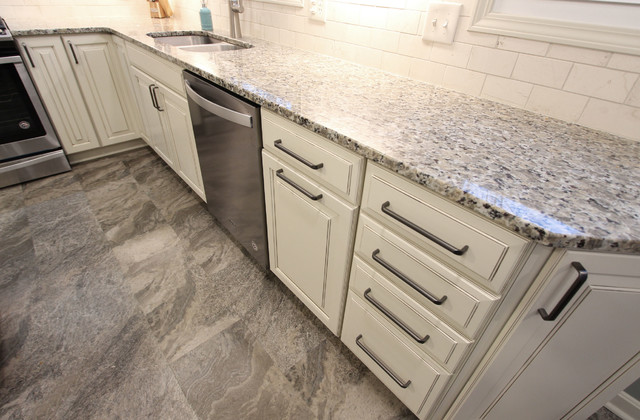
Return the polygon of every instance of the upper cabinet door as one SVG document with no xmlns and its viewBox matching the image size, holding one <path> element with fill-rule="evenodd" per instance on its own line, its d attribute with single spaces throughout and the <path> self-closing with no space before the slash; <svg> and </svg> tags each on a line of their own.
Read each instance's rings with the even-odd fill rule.
<svg viewBox="0 0 640 420">
<path fill-rule="evenodd" d="M 44 37 L 26 37 L 18 40 L 24 51 L 25 47 L 33 62 L 26 60 L 37 87 L 66 153 L 70 154 L 95 148 L 100 146 L 98 139 L 66 53 L 60 37 L 56 36 L 48 36 Z"/>
<path fill-rule="evenodd" d="M 104 146 L 137 138 L 135 113 L 130 94 L 119 64 L 119 59 L 111 39 L 111 35 L 101 34 L 87 34 L 62 37 L 68 60 L 75 72 L 77 79 L 93 121 L 101 143 Z"/>
</svg>

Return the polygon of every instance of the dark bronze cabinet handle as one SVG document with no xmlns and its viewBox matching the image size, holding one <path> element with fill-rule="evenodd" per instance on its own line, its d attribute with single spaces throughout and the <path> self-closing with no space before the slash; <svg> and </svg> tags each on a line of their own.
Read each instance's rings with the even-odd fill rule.
<svg viewBox="0 0 640 420">
<path fill-rule="evenodd" d="M 447 299 L 446 295 L 441 298 L 436 297 L 416 283 L 393 266 L 378 256 L 381 250 L 377 249 L 372 252 L 372 258 L 378 263 L 397 277 L 403 281 L 423 296 L 436 305 L 442 305 Z"/>
<path fill-rule="evenodd" d="M 310 168 L 315 170 L 319 169 L 323 167 L 323 163 L 314 164 L 301 156 L 290 150 L 286 148 L 282 145 L 282 141 L 283 140 L 279 139 L 274 141 L 274 146 L 278 149 L 291 156 L 302 163 Z"/>
<path fill-rule="evenodd" d="M 23 48 L 32 67 L 33 68 L 35 68 L 35 65 L 31 55 L 27 47 L 26 43 L 23 42 L 22 44 Z"/>
<path fill-rule="evenodd" d="M 157 85 L 153 84 L 152 84 L 150 88 L 151 90 L 152 96 L 155 101 L 155 106 L 158 111 L 163 111 L 165 110 L 161 108 L 158 101 L 156 93 L 156 90 L 159 89 Z"/>
<path fill-rule="evenodd" d="M 427 335 L 425 337 L 421 337 L 395 315 L 379 302 L 370 295 L 371 289 L 372 288 L 368 288 L 364 293 L 364 298 L 368 301 L 385 315 L 412 338 L 417 342 L 421 344 L 425 343 L 431 336 Z"/>
<path fill-rule="evenodd" d="M 546 310 L 543 308 L 538 309 L 538 312 L 544 321 L 554 321 L 564 309 L 575 295 L 587 279 L 588 277 L 588 272 L 580 262 L 572 262 L 571 264 L 578 272 L 578 276 L 569 289 L 563 296 L 551 312 L 552 313 L 547 314 Z"/>
<path fill-rule="evenodd" d="M 73 45 L 71 41 L 68 41 L 68 44 L 72 53 L 74 60 L 76 64 L 79 64 L 79 62 L 74 49 Z"/>
<path fill-rule="evenodd" d="M 283 174 L 283 169 L 280 169 L 276 171 L 276 175 L 281 179 L 303 194 L 310 199 L 314 201 L 316 201 L 322 198 L 323 196 L 322 194 L 314 195 L 296 183 L 285 176 Z"/>
<path fill-rule="evenodd" d="M 395 373 L 360 341 L 364 337 L 360 333 L 355 341 L 358 346 L 382 369 L 402 388 L 405 389 L 411 384 L 411 380 L 406 381 L 402 381 Z"/>
<path fill-rule="evenodd" d="M 382 212 L 422 235 L 423 236 L 452 253 L 459 256 L 463 255 L 469 248 L 466 244 L 462 249 L 459 249 L 436 236 L 425 230 L 419 226 L 400 215 L 389 209 L 390 203 L 391 202 L 387 201 L 381 205 Z"/>
</svg>

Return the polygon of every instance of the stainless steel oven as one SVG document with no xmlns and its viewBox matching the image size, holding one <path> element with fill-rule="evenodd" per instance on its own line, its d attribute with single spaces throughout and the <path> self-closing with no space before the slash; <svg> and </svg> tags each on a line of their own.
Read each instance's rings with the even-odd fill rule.
<svg viewBox="0 0 640 420">
<path fill-rule="evenodd" d="M 13 39 L 4 21 L 0 17 L 0 188 L 70 170 L 70 166 L 33 83 L 23 62 Z"/>
</svg>

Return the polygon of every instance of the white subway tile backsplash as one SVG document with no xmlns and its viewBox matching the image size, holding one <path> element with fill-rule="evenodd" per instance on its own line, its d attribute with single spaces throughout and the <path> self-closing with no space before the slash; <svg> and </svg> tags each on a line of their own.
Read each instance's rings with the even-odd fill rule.
<svg viewBox="0 0 640 420">
<path fill-rule="evenodd" d="M 500 49 L 534 55 L 545 56 L 551 44 L 545 42 L 516 38 L 503 36 L 499 36 L 497 43 L 497 47 Z"/>
<path fill-rule="evenodd" d="M 468 31 L 471 23 L 471 17 L 459 17 L 458 25 L 454 39 L 457 42 L 481 46 L 492 47 L 496 47 L 498 43 L 498 37 L 497 35 Z"/>
<path fill-rule="evenodd" d="M 485 74 L 468 70 L 450 66 L 447 67 L 444 74 L 443 81 L 444 86 L 453 90 L 475 96 L 480 96 L 486 76 Z"/>
<path fill-rule="evenodd" d="M 386 29 L 399 32 L 399 33 L 418 34 L 418 29 L 420 22 L 421 13 L 418 11 L 395 9 L 389 9 Z"/>
<path fill-rule="evenodd" d="M 638 73 L 640 73 L 640 56 L 632 56 L 623 54 L 619 54 L 615 53 L 611 58 L 607 66 L 611 68 L 627 71 Z"/>
<path fill-rule="evenodd" d="M 635 84 L 635 86 L 631 91 L 625 103 L 632 106 L 640 108 L 640 78 Z"/>
<path fill-rule="evenodd" d="M 529 83 L 517 81 L 516 80 L 488 75 L 485 81 L 481 95 L 482 97 L 522 108 L 524 107 L 532 91 L 533 85 Z"/>
<path fill-rule="evenodd" d="M 562 88 L 572 66 L 572 63 L 548 58 L 534 56 L 530 55 L 520 54 L 511 77 L 515 79 L 556 88 Z"/>
<path fill-rule="evenodd" d="M 602 99 L 619 102 L 623 102 L 627 97 L 638 77 L 638 74 L 629 73 L 610 69 L 579 64 L 575 64 L 567 79 L 564 89 L 568 91 Z"/>
<path fill-rule="evenodd" d="M 553 89 L 541 86 L 534 86 L 525 108 L 532 111 L 547 115 L 567 121 L 574 122 L 580 117 L 589 98 L 584 96 L 566 92 L 561 90 Z"/>
<path fill-rule="evenodd" d="M 360 25 L 374 28 L 385 29 L 387 24 L 388 18 L 388 9 L 379 7 L 362 6 L 361 9 L 359 23 Z"/>
<path fill-rule="evenodd" d="M 592 98 L 589 101 L 583 113 L 578 122 L 586 126 L 640 141 L 640 109 L 633 107 Z"/>
<path fill-rule="evenodd" d="M 597 66 L 605 66 L 611 58 L 612 53 L 608 52 L 575 47 L 566 45 L 555 44 L 550 46 L 547 57 L 555 58 L 578 63 L 589 64 Z"/>
<path fill-rule="evenodd" d="M 407 77 L 409 77 L 412 62 L 411 58 L 406 56 L 387 52 L 384 52 L 382 56 L 381 69 L 392 73 Z"/>
<path fill-rule="evenodd" d="M 430 61 L 412 58 L 409 76 L 414 79 L 424 81 L 436 85 L 442 85 L 445 70 L 448 66 Z"/>
<path fill-rule="evenodd" d="M 349 25 L 346 31 L 344 41 L 347 42 L 363 46 L 369 46 L 371 43 L 371 28 L 366 28 L 361 26 Z"/>
<path fill-rule="evenodd" d="M 400 34 L 398 50 L 398 53 L 409 56 L 422 59 L 429 59 L 432 47 L 432 43 L 423 40 L 422 36 L 405 34 Z"/>
<path fill-rule="evenodd" d="M 473 46 L 471 52 L 467 68 L 473 70 L 480 72 L 499 76 L 508 77 L 511 75 L 518 57 L 518 54 L 514 52 L 498 50 L 499 49 L 477 46 Z"/>
<path fill-rule="evenodd" d="M 471 53 L 472 45 L 455 42 L 450 45 L 438 43 L 434 43 L 431 50 L 430 58 L 432 61 L 457 67 L 466 67 Z"/>
<path fill-rule="evenodd" d="M 371 30 L 371 41 L 370 46 L 373 48 L 388 52 L 397 52 L 399 44 L 400 34 L 399 32 L 390 31 L 375 29 Z"/>
</svg>

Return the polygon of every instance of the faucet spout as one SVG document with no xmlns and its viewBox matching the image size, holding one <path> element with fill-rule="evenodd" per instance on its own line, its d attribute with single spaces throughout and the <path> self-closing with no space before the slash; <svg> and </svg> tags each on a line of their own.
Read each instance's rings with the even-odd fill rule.
<svg viewBox="0 0 640 420">
<path fill-rule="evenodd" d="M 242 38 L 242 34 L 240 24 L 239 14 L 244 12 L 244 8 L 240 0 L 229 0 L 229 8 L 230 30 L 230 36 L 233 38 Z"/>
</svg>

